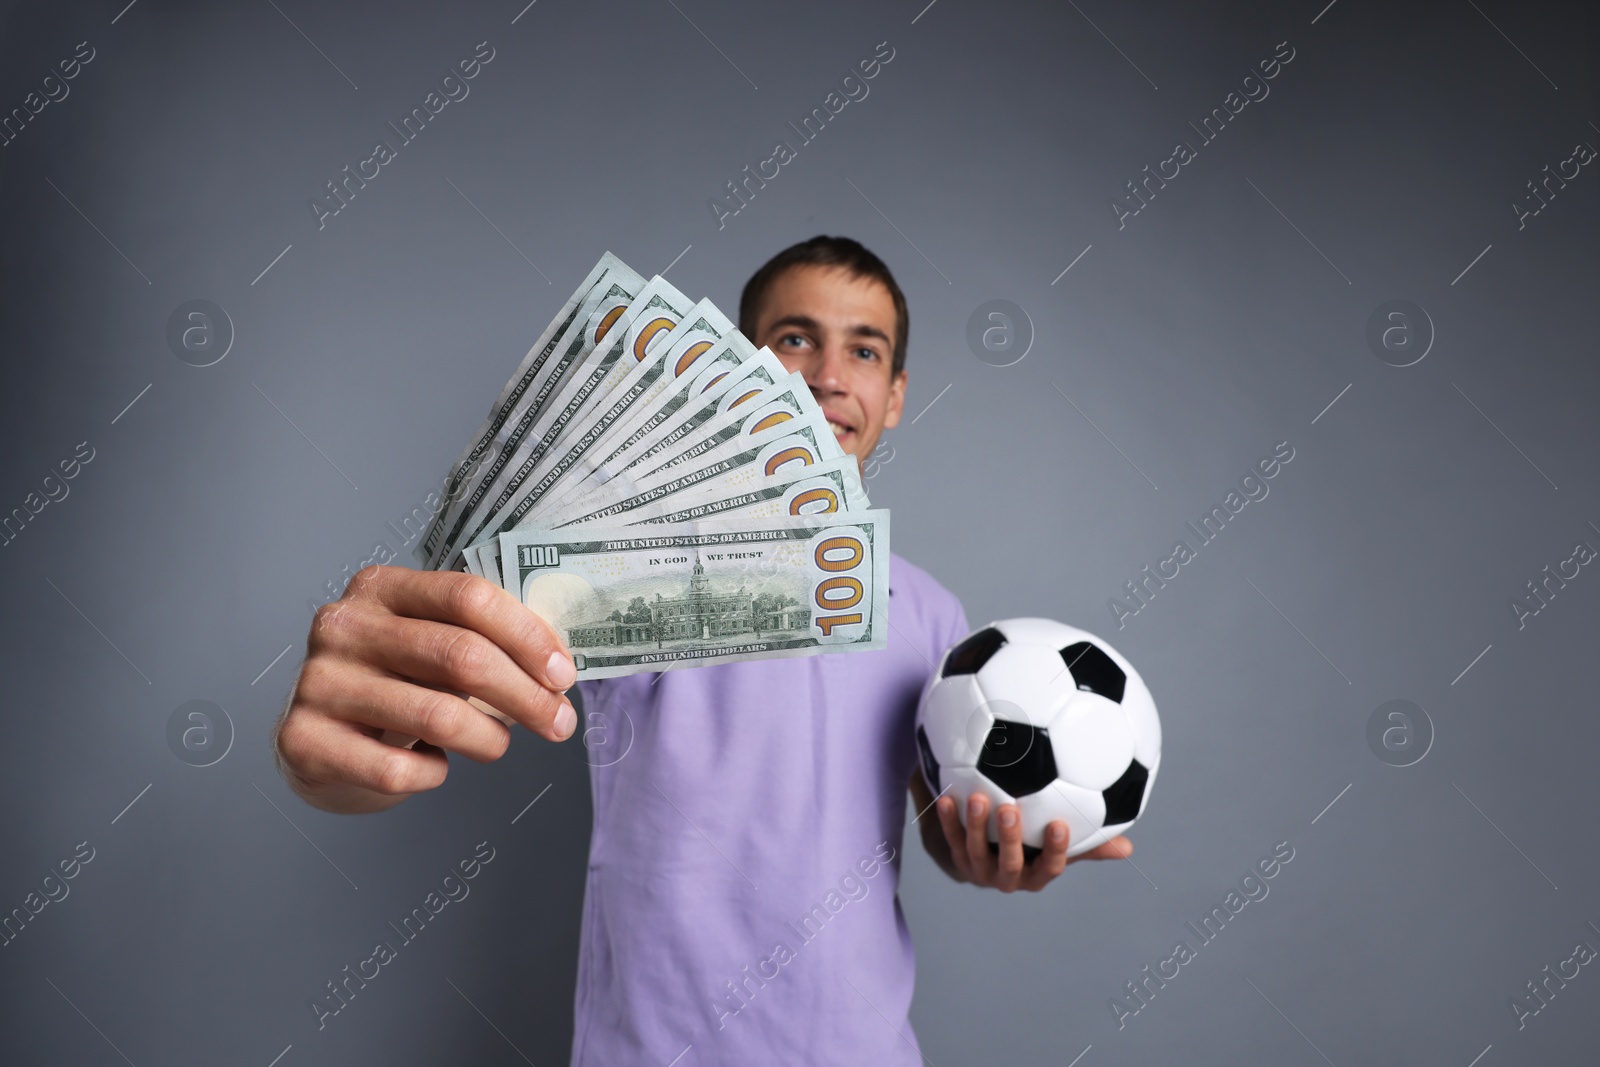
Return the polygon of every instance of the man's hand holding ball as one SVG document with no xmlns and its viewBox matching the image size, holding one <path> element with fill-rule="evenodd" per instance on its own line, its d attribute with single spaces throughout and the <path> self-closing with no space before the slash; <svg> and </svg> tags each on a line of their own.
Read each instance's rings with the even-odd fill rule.
<svg viewBox="0 0 1600 1067">
<path fill-rule="evenodd" d="M 950 853 L 953 877 L 958 881 L 1008 892 L 1041 890 L 1062 873 L 1066 865 L 1085 859 L 1121 859 L 1133 854 L 1132 841 L 1122 835 L 1079 855 L 1068 858 L 1069 828 L 1065 821 L 1055 820 L 1046 828 L 1044 848 L 1030 859 L 1024 853 L 1021 816 L 1015 804 L 1002 804 L 996 813 L 999 840 L 997 848 L 986 839 L 990 801 L 983 793 L 975 792 L 968 798 L 966 823 L 963 827 L 956 798 L 948 795 L 939 798 L 936 804 L 939 825 Z"/>
<path fill-rule="evenodd" d="M 921 818 L 936 806 L 938 827 L 922 822 L 923 844 L 953 879 L 1006 891 L 1042 889 L 1076 859 L 1121 859 L 1131 855 L 1134 846 L 1120 831 L 1130 828 L 1143 812 L 1160 765 L 1161 729 L 1155 702 L 1137 670 L 1111 646 L 1091 633 L 1046 618 L 1019 618 L 994 622 L 973 632 L 947 650 L 926 685 L 917 709 L 915 735 L 920 763 L 909 784 Z"/>
<path fill-rule="evenodd" d="M 968 797 L 965 821 L 960 812 L 960 800 L 948 793 L 932 799 L 920 771 L 912 772 L 911 795 L 923 814 L 919 824 L 924 845 L 938 866 L 955 881 L 1007 892 L 1043 890 L 1074 861 L 1128 858 L 1135 849 L 1130 839 L 1121 835 L 1081 854 L 1069 857 L 1070 831 L 1065 820 L 1053 820 L 1046 828 L 1042 850 L 1024 847 L 1021 816 L 1016 804 L 1002 804 L 994 815 L 998 830 L 998 844 L 988 841 L 991 799 L 978 790 Z"/>
</svg>

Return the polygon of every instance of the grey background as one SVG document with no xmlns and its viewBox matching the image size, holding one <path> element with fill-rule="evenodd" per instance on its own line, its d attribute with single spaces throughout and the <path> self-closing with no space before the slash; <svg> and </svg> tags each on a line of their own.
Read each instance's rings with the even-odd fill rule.
<svg viewBox="0 0 1600 1067">
<path fill-rule="evenodd" d="M 16 507 L 81 440 L 96 457 L 0 556 L 7 741 L 0 755 L 0 909 L 11 910 L 82 840 L 96 857 L 0 956 L 0 1057 L 8 1063 L 565 1063 L 589 812 L 584 750 L 522 736 L 498 765 L 454 764 L 448 787 L 377 817 L 331 817 L 298 803 L 272 769 L 268 733 L 292 683 L 314 599 L 425 495 L 535 334 L 604 248 L 672 282 L 732 309 L 745 276 L 782 245 L 822 232 L 856 235 L 891 262 L 912 307 L 909 411 L 870 487 L 895 516 L 896 548 L 960 595 L 972 621 L 1040 613 L 1096 630 L 1139 665 L 1163 712 L 1166 757 L 1130 863 L 1078 864 L 1044 894 L 1005 896 L 949 883 L 908 835 L 902 897 L 919 952 L 914 1022 L 929 1063 L 1482 1063 L 1578 1062 L 1593 1045 L 1600 981 L 1589 966 L 1520 1031 L 1507 1001 L 1584 939 L 1599 947 L 1593 658 L 1600 581 L 1589 566 L 1520 631 L 1508 602 L 1582 538 L 1600 547 L 1595 417 L 1596 162 L 1520 231 L 1509 205 L 1581 140 L 1598 145 L 1593 11 L 1576 4 L 1077 4 L 573 4 L 329 5 L 114 1 L 13 7 L 0 32 L 0 105 L 8 112 L 85 38 L 98 55 L 0 156 L 1 512 Z M 321 1033 L 305 1004 L 484 839 L 498 851 L 471 889 Z M 470 88 L 320 233 L 305 202 L 484 39 L 498 53 Z M 721 231 L 705 202 L 886 39 L 896 55 L 854 104 Z M 1296 457 L 1199 557 L 1119 631 L 1106 602 L 1283 439 Z M 1280 840 L 1296 851 L 1271 888 L 1119 1031 L 1107 1005 Z M 1120 232 L 1108 202 L 1287 39 L 1297 52 L 1270 88 Z M 165 345 L 167 315 L 193 297 L 225 307 L 238 339 L 214 367 L 186 366 Z M 1386 366 L 1363 340 L 1368 314 L 1395 297 L 1423 305 L 1438 336 L 1420 364 Z M 1420 764 L 1388 767 L 1366 745 L 1367 717 L 1396 697 L 1424 707 L 1438 735 Z M 994 297 L 1025 308 L 1036 336 L 1024 361 L 996 369 L 967 349 L 967 316 Z M 226 708 L 237 736 L 222 762 L 195 769 L 167 748 L 172 709 L 198 698 Z"/>
</svg>

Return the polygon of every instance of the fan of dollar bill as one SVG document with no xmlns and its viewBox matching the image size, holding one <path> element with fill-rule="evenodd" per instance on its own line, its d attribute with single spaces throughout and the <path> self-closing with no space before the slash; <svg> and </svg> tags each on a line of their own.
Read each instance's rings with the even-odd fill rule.
<svg viewBox="0 0 1600 1067">
<path fill-rule="evenodd" d="M 692 302 L 659 276 L 646 280 L 607 252 L 530 349 L 444 480 L 441 509 L 416 551 L 428 568 L 467 570 L 498 583 L 547 620 L 572 651 L 580 680 L 723 662 L 884 648 L 886 644 L 890 514 L 871 508 L 854 457 L 843 453 L 801 374 L 787 372 L 768 348 L 756 349 L 710 301 Z"/>
</svg>

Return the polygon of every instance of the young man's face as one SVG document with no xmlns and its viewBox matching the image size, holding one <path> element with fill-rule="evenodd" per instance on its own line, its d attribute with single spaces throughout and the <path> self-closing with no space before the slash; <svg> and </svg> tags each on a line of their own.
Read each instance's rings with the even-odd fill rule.
<svg viewBox="0 0 1600 1067">
<path fill-rule="evenodd" d="M 871 454 L 884 430 L 896 426 L 900 420 L 907 381 L 906 371 L 891 374 L 896 326 L 894 303 L 889 290 L 878 280 L 853 275 L 843 268 L 803 265 L 789 268 L 773 280 L 758 311 L 756 335 L 750 339 L 758 346 L 768 346 L 790 372 L 801 372 L 829 422 L 842 449 L 862 462 Z"/>
</svg>

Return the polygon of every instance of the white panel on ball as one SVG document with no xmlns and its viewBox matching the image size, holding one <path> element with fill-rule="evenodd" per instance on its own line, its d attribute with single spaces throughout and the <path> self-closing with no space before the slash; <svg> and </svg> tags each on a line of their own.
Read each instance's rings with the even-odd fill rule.
<svg viewBox="0 0 1600 1067">
<path fill-rule="evenodd" d="M 1050 822 L 1058 819 L 1067 823 L 1069 830 L 1069 855 L 1073 855 L 1080 842 L 1086 840 L 1101 828 L 1104 816 L 1104 801 L 1098 792 L 1080 788 L 1058 780 L 1045 790 L 1019 800 L 1018 804 L 1022 817 L 1023 843 L 1042 848 L 1044 844 L 1044 831 Z"/>
<path fill-rule="evenodd" d="M 1116 828 L 1102 828 L 1081 841 L 1074 841 L 1069 845 L 1068 854 L 1069 858 L 1090 850 L 1106 843 L 1114 838 L 1128 827 L 1120 826 Z"/>
<path fill-rule="evenodd" d="M 1135 736 L 1121 707 L 1094 693 L 1078 692 L 1050 725 L 1049 730 L 1058 776 L 1067 782 L 1097 791 L 1109 787 L 1124 773 L 1135 754 Z"/>
<path fill-rule="evenodd" d="M 990 709 L 995 717 L 1045 727 L 1055 716 L 1061 705 L 1074 690 L 1064 664 L 1049 646 L 1007 641 L 977 673 L 978 686 L 990 703 Z"/>
<path fill-rule="evenodd" d="M 1122 702 L 1122 709 L 1133 732 L 1136 744 L 1135 755 L 1139 760 L 1153 771 L 1160 758 L 1162 736 L 1160 722 L 1154 701 L 1142 680 L 1135 674 L 1129 673 L 1127 689 Z"/>
<path fill-rule="evenodd" d="M 941 680 L 925 698 L 921 714 L 931 748 L 941 768 L 972 767 L 976 765 L 978 754 L 993 722 L 974 675 L 957 675 Z"/>
</svg>

